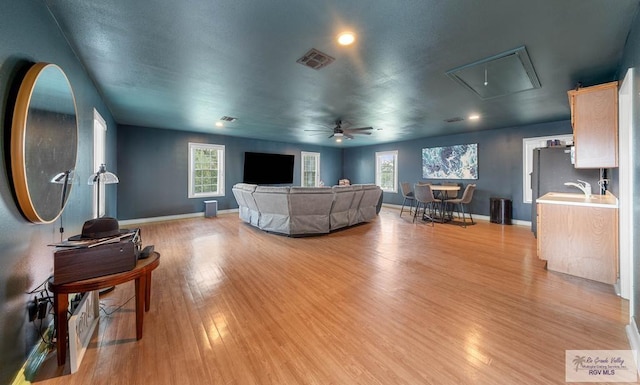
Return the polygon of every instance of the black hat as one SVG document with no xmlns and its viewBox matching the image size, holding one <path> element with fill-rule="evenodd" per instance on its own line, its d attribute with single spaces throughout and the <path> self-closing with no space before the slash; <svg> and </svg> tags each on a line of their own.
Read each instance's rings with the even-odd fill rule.
<svg viewBox="0 0 640 385">
<path fill-rule="evenodd" d="M 120 230 L 118 222 L 115 218 L 109 217 L 90 219 L 83 224 L 82 233 L 69 238 L 69 240 L 94 239 L 106 238 L 120 235 L 129 231 L 125 230 Z"/>
</svg>

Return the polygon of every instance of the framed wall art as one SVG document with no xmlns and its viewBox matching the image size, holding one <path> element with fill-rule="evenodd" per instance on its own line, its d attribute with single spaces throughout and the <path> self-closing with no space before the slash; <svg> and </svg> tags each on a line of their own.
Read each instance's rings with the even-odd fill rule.
<svg viewBox="0 0 640 385">
<path fill-rule="evenodd" d="M 426 148 L 422 149 L 422 177 L 425 179 L 478 179 L 478 171 L 477 144 L 466 144 L 462 145 L 457 145 L 440 147 Z"/>
</svg>

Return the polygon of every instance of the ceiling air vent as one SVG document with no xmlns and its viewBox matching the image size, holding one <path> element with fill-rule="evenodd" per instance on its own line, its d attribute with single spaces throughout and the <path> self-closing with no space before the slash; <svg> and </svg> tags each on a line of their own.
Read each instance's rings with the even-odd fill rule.
<svg viewBox="0 0 640 385">
<path fill-rule="evenodd" d="M 318 70 L 332 63 L 336 59 L 316 49 L 312 48 L 302 57 L 297 60 L 296 62 L 316 70 Z"/>
<path fill-rule="evenodd" d="M 220 118 L 221 121 L 232 122 L 236 121 L 237 119 L 238 118 L 228 116 L 224 116 Z"/>
<path fill-rule="evenodd" d="M 446 119 L 444 121 L 447 123 L 451 123 L 463 121 L 464 119 L 460 117 L 456 117 L 452 118 Z"/>
</svg>

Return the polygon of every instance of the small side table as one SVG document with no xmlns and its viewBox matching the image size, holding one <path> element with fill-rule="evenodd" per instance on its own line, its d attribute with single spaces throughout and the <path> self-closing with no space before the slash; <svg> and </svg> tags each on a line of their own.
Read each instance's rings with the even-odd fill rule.
<svg viewBox="0 0 640 385">
<path fill-rule="evenodd" d="M 48 284 L 50 290 L 54 293 L 55 325 L 57 332 L 57 359 L 59 367 L 66 363 L 68 328 L 67 320 L 68 306 L 68 295 L 72 293 L 78 293 L 98 290 L 135 280 L 136 333 L 137 340 L 142 339 L 144 313 L 150 309 L 151 275 L 153 270 L 159 266 L 160 254 L 154 251 L 148 258 L 139 260 L 133 270 L 79 281 L 57 284 L 51 279 Z"/>
</svg>

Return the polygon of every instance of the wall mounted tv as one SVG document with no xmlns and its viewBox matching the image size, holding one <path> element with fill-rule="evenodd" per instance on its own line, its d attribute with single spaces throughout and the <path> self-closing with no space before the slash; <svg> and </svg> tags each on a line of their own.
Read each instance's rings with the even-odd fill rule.
<svg viewBox="0 0 640 385">
<path fill-rule="evenodd" d="M 292 184 L 294 171 L 294 155 L 250 152 L 244 152 L 244 167 L 243 182 L 254 184 Z"/>
</svg>

